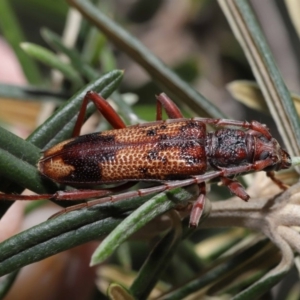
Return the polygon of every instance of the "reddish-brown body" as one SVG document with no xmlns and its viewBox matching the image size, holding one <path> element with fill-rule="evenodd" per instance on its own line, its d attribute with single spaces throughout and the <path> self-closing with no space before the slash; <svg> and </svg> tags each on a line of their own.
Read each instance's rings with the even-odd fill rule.
<svg viewBox="0 0 300 300">
<path fill-rule="evenodd" d="M 38 164 L 38 168 L 41 174 L 56 182 L 73 186 L 91 186 L 112 183 L 147 180 L 154 181 L 161 181 L 163 184 L 142 190 L 132 191 L 99 199 L 67 209 L 67 211 L 78 209 L 86 205 L 90 206 L 105 201 L 117 201 L 130 197 L 139 196 L 197 183 L 200 191 L 191 211 L 190 222 L 190 227 L 196 227 L 200 219 L 205 201 L 205 181 L 218 179 L 240 198 L 247 201 L 250 197 L 239 182 L 232 178 L 238 174 L 265 170 L 275 183 L 284 188 L 283 183 L 276 179 L 271 171 L 289 168 L 291 164 L 291 159 L 288 153 L 283 150 L 264 125 L 256 121 L 244 122 L 235 120 L 200 118 L 184 119 L 180 111 L 170 98 L 163 94 L 157 95 L 157 121 L 155 122 L 126 127 L 125 123 L 105 100 L 99 95 L 93 92 L 88 92 L 85 97 L 74 128 L 73 134 L 74 138 L 65 141 L 45 151 Z M 19 199 L 28 200 L 44 199 L 73 200 L 102 197 L 129 186 L 125 184 L 117 187 L 100 190 L 85 190 L 62 191 L 52 194 L 21 196 L 0 194 L 0 199 L 13 200 Z M 91 100 L 115 129 L 88 135 L 78 136 L 83 122 L 87 104 Z M 170 120 L 162 121 L 162 107 L 164 107 Z M 214 132 L 207 132 L 207 125 L 217 128 Z"/>
<path fill-rule="evenodd" d="M 59 183 L 73 185 L 92 185 L 122 181 L 135 181 L 146 180 L 159 181 L 184 179 L 203 174 L 210 169 L 218 170 L 224 168 L 230 169 L 249 165 L 269 158 L 274 162 L 265 166 L 269 169 L 285 168 L 289 166 L 289 157 L 274 138 L 269 139 L 258 132 L 236 129 L 221 129 L 207 133 L 205 123 L 196 119 L 174 119 L 138 125 L 81 136 L 63 142 L 44 152 L 44 156 L 39 162 L 39 169 L 42 174 Z"/>
</svg>

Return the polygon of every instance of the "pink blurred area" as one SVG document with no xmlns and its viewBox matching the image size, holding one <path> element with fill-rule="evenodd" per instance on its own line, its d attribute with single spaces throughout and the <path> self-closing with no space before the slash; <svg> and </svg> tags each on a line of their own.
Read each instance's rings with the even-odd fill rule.
<svg viewBox="0 0 300 300">
<path fill-rule="evenodd" d="M 6 300 L 49 299 L 89 299 L 94 289 L 95 271 L 89 267 L 89 262 L 91 255 L 98 243 L 93 242 L 83 245 L 61 253 L 25 267 L 21 270 L 11 289 L 5 298 Z M 0 241 L 3 241 L 20 232 L 39 223 L 47 220 L 51 215 L 59 210 L 59 207 L 49 202 L 49 205 L 45 205 L 24 217 L 24 210 L 26 203 L 20 201 L 16 201 L 2 218 L 0 222 Z M 6 42 L 0 38 L 0 55 L 2 58 L 0 72 L 0 82 L 7 84 L 26 85 L 26 79 L 14 53 Z M 22 132 L 22 128 L 15 128 L 14 132 Z"/>
<path fill-rule="evenodd" d="M 24 75 L 16 57 L 8 44 L 1 38 L 0 39 L 0 54 L 2 58 L 1 62 L 0 75 L 0 83 L 14 84 L 25 85 L 26 83 L 26 79 Z"/>
<path fill-rule="evenodd" d="M 95 248 L 94 243 L 88 243 L 88 244 L 80 246 L 53 256 L 23 268 L 13 286 L 5 298 L 5 300 L 27 299 L 36 300 L 44 299 L 51 300 L 76 299 L 81 300 L 92 298 L 94 283 L 94 269 L 88 267 L 90 257 Z"/>
</svg>

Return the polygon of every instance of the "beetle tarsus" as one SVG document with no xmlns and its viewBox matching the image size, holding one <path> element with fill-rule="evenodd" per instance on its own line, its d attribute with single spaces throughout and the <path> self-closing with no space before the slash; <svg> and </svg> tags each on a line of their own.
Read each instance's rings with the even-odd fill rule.
<svg viewBox="0 0 300 300">
<path fill-rule="evenodd" d="M 224 186 L 225 186 L 234 194 L 240 198 L 245 201 L 248 201 L 250 197 L 246 192 L 243 186 L 237 180 L 233 180 L 226 177 L 221 177 L 220 179 Z"/>
<path fill-rule="evenodd" d="M 273 171 L 269 171 L 265 173 L 267 174 L 267 175 L 280 189 L 285 190 L 289 188 L 289 185 L 284 184 L 282 181 L 275 177 L 275 172 Z"/>
<path fill-rule="evenodd" d="M 190 216 L 189 227 L 192 228 L 196 228 L 198 225 L 202 215 L 204 208 L 205 204 L 206 188 L 205 182 L 203 182 L 198 185 L 199 187 L 200 192 L 198 197 L 194 203 L 191 211 Z"/>
</svg>

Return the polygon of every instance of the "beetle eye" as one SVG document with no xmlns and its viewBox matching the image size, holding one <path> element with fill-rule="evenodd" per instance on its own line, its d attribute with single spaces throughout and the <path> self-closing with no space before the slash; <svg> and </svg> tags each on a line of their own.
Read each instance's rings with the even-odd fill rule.
<svg viewBox="0 0 300 300">
<path fill-rule="evenodd" d="M 269 156 L 269 152 L 267 151 L 263 151 L 260 153 L 259 160 L 263 160 L 267 158 Z"/>
</svg>

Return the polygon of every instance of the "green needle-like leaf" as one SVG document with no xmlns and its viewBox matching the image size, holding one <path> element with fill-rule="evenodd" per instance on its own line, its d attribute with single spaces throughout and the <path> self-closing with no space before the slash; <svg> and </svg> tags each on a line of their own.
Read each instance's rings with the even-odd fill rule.
<svg viewBox="0 0 300 300">
<path fill-rule="evenodd" d="M 165 65 L 142 44 L 125 30 L 106 16 L 91 2 L 83 0 L 67 0 L 70 4 L 78 9 L 82 15 L 83 15 L 103 33 L 121 49 L 144 68 L 163 89 L 165 92 L 170 93 L 173 98 L 183 100 L 195 113 L 204 117 L 207 116 L 217 118 L 225 118 L 224 114 L 204 97 L 185 82 Z"/>
<path fill-rule="evenodd" d="M 49 66 L 52 68 L 59 70 L 61 73 L 75 85 L 75 87 L 79 87 L 83 85 L 83 81 L 80 75 L 79 74 L 71 65 L 64 62 L 56 55 L 52 52 L 45 48 L 38 45 L 26 42 L 21 44 L 21 48 L 29 55 Z"/>
<path fill-rule="evenodd" d="M 125 212 L 135 209 L 150 199 L 151 195 L 142 197 L 136 197 L 113 203 L 106 203 L 92 207 L 70 212 L 53 219 L 47 221 L 20 233 L 1 243 L 0 244 L 0 276 L 7 274 L 24 266 L 60 252 L 92 240 L 102 238 L 111 232 L 123 219 L 121 216 Z M 181 202 L 180 195 L 185 195 L 190 197 L 194 195 L 195 188 L 188 188 L 168 193 L 170 198 L 166 203 L 173 203 L 170 207 L 176 203 L 171 201 L 176 199 Z M 165 203 L 162 203 L 162 210 L 156 210 L 152 213 L 154 217 L 160 215 L 166 208 Z M 115 217 L 111 217 L 113 211 Z"/>
<path fill-rule="evenodd" d="M 76 118 L 78 114 L 84 97 L 87 92 L 92 90 L 101 94 L 106 99 L 119 85 L 123 76 L 123 71 L 114 70 L 88 84 L 73 96 L 64 104 L 43 124 L 39 127 L 29 136 L 28 140 L 40 148 L 48 148 L 70 137 L 76 121 Z M 96 109 L 94 105 L 90 103 L 87 110 L 87 117 L 91 115 Z"/>
<path fill-rule="evenodd" d="M 4 278 L 2 278 L 0 285 L 0 299 L 4 299 L 5 296 L 10 289 L 11 287 L 14 283 L 17 276 L 19 272 L 20 271 L 16 271 L 9 274 Z"/>
<path fill-rule="evenodd" d="M 1 11 L 0 23 L 1 33 L 10 44 L 12 47 L 16 55 L 24 73 L 28 81 L 32 84 L 39 84 L 42 77 L 34 60 L 31 59 L 20 47 L 20 43 L 25 41 L 27 39 L 23 35 L 22 28 L 19 23 L 18 20 L 10 6 L 11 2 L 7 0 L 2 0 L 0 3 L 0 13 Z"/>
<path fill-rule="evenodd" d="M 164 236 L 161 240 L 155 247 L 149 256 L 140 270 L 138 275 L 131 287 L 130 290 L 134 296 L 138 299 L 147 299 L 152 289 L 154 288 L 160 277 L 160 276 L 165 269 L 169 263 L 173 255 L 176 250 L 178 245 L 181 241 L 182 236 L 178 233 L 175 226 L 168 234 Z M 180 233 L 182 233 L 181 229 Z"/>
<path fill-rule="evenodd" d="M 25 141 L 14 134 L 8 131 L 1 127 L 0 128 L 0 150 L 5 151 L 14 156 L 34 166 L 37 162 L 40 157 L 40 149 L 31 143 Z"/>
<path fill-rule="evenodd" d="M 176 205 L 176 202 L 182 202 L 190 200 L 193 197 L 195 197 L 195 189 L 193 193 L 187 189 L 175 189 L 168 192 L 164 192 L 159 194 L 155 196 L 140 207 L 131 214 L 105 239 L 95 251 L 91 259 L 91 266 L 98 264 L 102 262 L 108 257 L 112 254 L 112 252 L 135 232 L 137 231 L 154 218 L 159 215 L 169 210 Z M 170 201 L 171 198 L 174 201 Z"/>
<path fill-rule="evenodd" d="M 91 66 L 86 63 L 82 61 L 80 54 L 75 50 L 77 49 L 71 49 L 66 47 L 61 40 L 60 37 L 48 29 L 42 29 L 41 33 L 44 38 L 48 43 L 50 45 L 55 49 L 60 52 L 66 54 L 69 58 L 72 65 L 78 72 L 80 74 L 85 77 L 89 80 L 93 80 L 99 76 L 99 73 L 92 68 Z"/>
<path fill-rule="evenodd" d="M 47 101 L 54 101 L 58 103 L 59 103 L 67 97 L 65 93 L 61 92 L 57 92 L 32 86 L 22 86 L 10 84 L 4 84 L 0 83 L 0 98 L 17 99 L 25 102 L 29 100 L 32 101 L 38 101 L 42 102 Z"/>
<path fill-rule="evenodd" d="M 38 171 L 37 168 L 18 158 L 6 151 L 0 150 L 0 175 L 14 182 L 16 182 L 25 188 L 25 187 L 35 192 L 40 193 L 47 193 L 47 190 L 43 187 L 45 186 L 45 182 Z"/>
<path fill-rule="evenodd" d="M 235 35 L 244 51 L 256 79 L 261 89 L 270 111 L 289 153 L 294 156 L 300 155 L 300 121 L 290 94 L 286 86 L 278 69 L 265 37 L 264 36 L 254 13 L 248 1 L 244 0 L 219 0 L 219 3 L 225 14 Z"/>
<path fill-rule="evenodd" d="M 218 294 L 219 289 L 222 289 L 222 281 L 228 282 L 231 278 L 235 278 L 235 276 L 241 275 L 242 270 L 242 266 L 248 270 L 245 265 L 252 267 L 255 260 L 251 254 L 255 253 L 259 250 L 269 247 L 266 240 L 260 240 L 253 245 L 249 247 L 245 246 L 243 251 L 239 253 L 232 253 L 228 254 L 228 257 L 221 257 L 214 262 L 213 267 L 209 266 L 204 270 L 201 271 L 201 276 L 198 276 L 184 285 L 172 290 L 164 295 L 163 299 L 168 300 L 178 300 L 183 299 L 191 294 L 200 290 L 204 288 L 211 289 L 212 293 Z M 271 247 L 270 251 L 274 250 Z M 257 261 L 259 258 L 257 256 Z"/>
<path fill-rule="evenodd" d="M 22 139 L 0 127 L 0 175 L 2 178 L 0 188 L 3 190 L 7 190 L 8 185 L 13 182 L 14 187 L 12 191 L 15 192 L 19 191 L 14 184 L 18 183 L 21 187 L 26 188 L 38 193 L 46 193 L 50 191 L 54 191 L 54 184 L 49 184 L 51 183 L 41 177 L 37 169 L 36 165 L 41 155 L 40 149 L 31 143 Z"/>
</svg>

